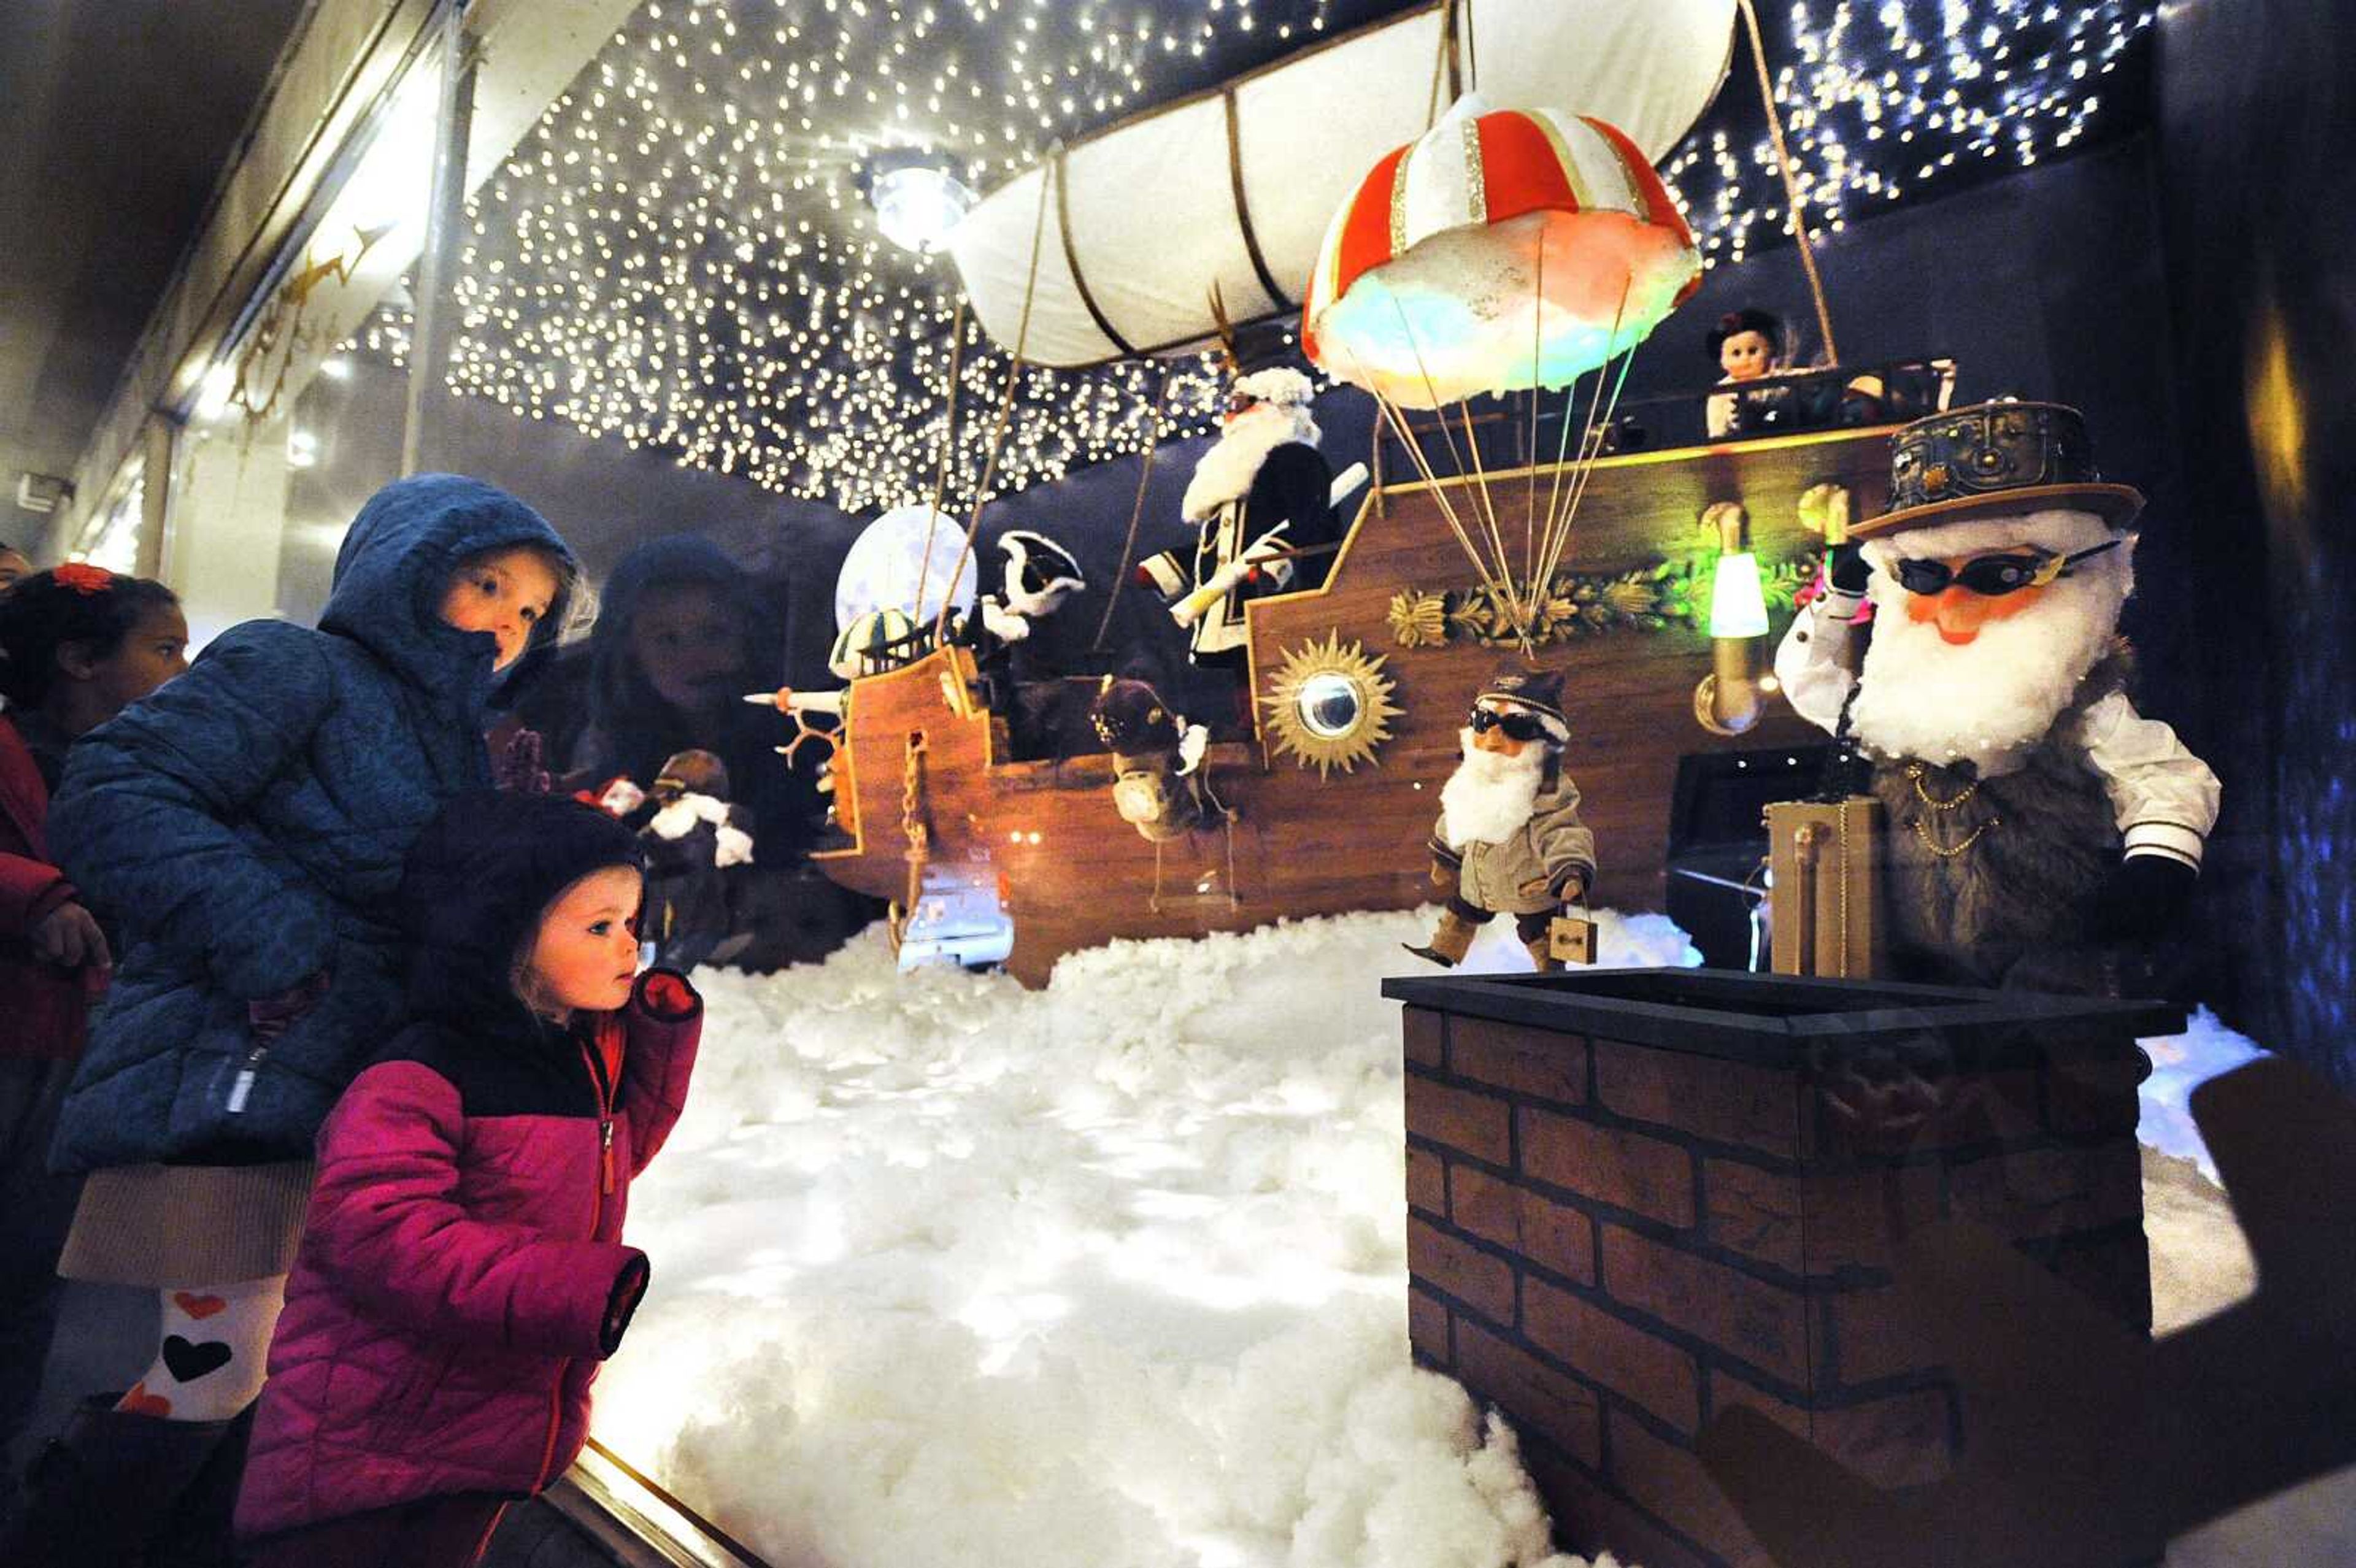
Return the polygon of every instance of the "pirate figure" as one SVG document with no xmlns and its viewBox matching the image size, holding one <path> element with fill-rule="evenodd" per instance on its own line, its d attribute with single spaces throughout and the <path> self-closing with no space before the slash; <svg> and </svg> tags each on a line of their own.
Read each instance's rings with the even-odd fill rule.
<svg viewBox="0 0 2356 1568">
<path fill-rule="evenodd" d="M 1090 720 L 1099 740 L 1114 754 L 1114 800 L 1120 816 L 1150 841 L 1160 844 L 1221 822 L 1225 816 L 1210 797 L 1202 771 L 1209 731 L 1171 710 L 1151 684 L 1142 680 L 1107 677 L 1091 710 Z"/>
<path fill-rule="evenodd" d="M 1065 603 L 1087 586 L 1076 557 L 1052 539 L 1031 530 L 1010 529 L 999 538 L 1000 587 L 980 598 L 974 614 L 965 619 L 958 640 L 972 647 L 984 702 L 996 712 L 1014 712 L 1021 686 L 1054 679 L 1059 673 L 1036 635 Z"/>
</svg>

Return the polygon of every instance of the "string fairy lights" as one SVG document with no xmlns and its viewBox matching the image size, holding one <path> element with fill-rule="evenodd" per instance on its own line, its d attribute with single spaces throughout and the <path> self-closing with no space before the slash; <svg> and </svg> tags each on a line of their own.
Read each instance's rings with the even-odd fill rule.
<svg viewBox="0 0 2356 1568">
<path fill-rule="evenodd" d="M 947 259 L 909 253 L 884 240 L 857 186 L 862 161 L 894 146 L 948 155 L 986 189 L 1074 136 L 1405 6 L 1390 0 L 648 0 L 474 197 L 455 289 L 460 325 L 449 368 L 453 390 L 857 512 L 929 494 L 938 451 L 958 280 Z M 2053 156 L 2133 115 L 2097 92 L 2151 25 L 2156 0 L 2099 0 L 2071 6 L 2025 0 L 1794 0 L 1770 36 L 1771 59 L 1812 228 L 1823 232 L 1891 203 Z M 992 490 L 1008 494 L 1141 447 L 1154 437 L 1159 368 L 1127 362 L 1087 371 L 1027 370 Z M 1783 198 L 1755 95 L 1730 89 L 1663 167 L 1710 261 L 1738 261 L 1783 237 Z M 1007 371 L 1004 352 L 967 326 L 949 502 L 969 506 L 993 421 L 969 416 L 994 400 Z M 1225 391 L 1208 357 L 1171 374 L 1159 430 L 1164 441 L 1210 430 Z M 365 348 L 405 358 L 406 313 L 385 310 L 359 336 Z"/>
</svg>

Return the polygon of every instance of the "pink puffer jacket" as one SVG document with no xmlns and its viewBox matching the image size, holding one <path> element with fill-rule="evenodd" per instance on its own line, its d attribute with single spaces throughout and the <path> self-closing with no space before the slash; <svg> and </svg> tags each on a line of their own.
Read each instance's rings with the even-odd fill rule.
<svg viewBox="0 0 2356 1568">
<path fill-rule="evenodd" d="M 436 1023 L 416 1025 L 352 1082 L 320 1132 L 318 1177 L 256 1416 L 235 1526 L 249 1538 L 431 1496 L 465 1492 L 534 1494 L 573 1461 L 586 1439 L 590 1387 L 601 1360 L 613 1351 L 648 1276 L 644 1254 L 620 1243 L 629 1179 L 645 1167 L 678 1120 L 701 1031 L 701 1000 L 677 975 L 645 975 L 628 1008 L 601 1019 L 597 1045 L 549 1026 L 509 1027 L 496 1040 Z M 608 1084 L 607 1059 L 619 1045 L 619 1084 Z"/>
</svg>

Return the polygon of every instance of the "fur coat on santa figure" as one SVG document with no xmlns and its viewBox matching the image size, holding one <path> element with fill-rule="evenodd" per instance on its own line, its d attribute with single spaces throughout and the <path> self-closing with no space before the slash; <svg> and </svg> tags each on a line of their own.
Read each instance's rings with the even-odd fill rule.
<svg viewBox="0 0 2356 1568">
<path fill-rule="evenodd" d="M 1310 410 L 1313 389 L 1307 375 L 1282 363 L 1288 350 L 1275 323 L 1270 331 L 1229 336 L 1228 356 L 1235 376 L 1219 440 L 1201 457 L 1182 502 L 1182 516 L 1199 529 L 1194 549 L 1164 551 L 1140 564 L 1136 578 L 1172 604 L 1172 616 L 1190 628 L 1190 656 L 1196 665 L 1242 669 L 1248 659 L 1245 606 L 1250 599 L 1321 585 L 1333 553 L 1295 554 L 1333 545 L 1338 537 L 1331 498 L 1333 473 L 1317 448 L 1321 434 Z"/>
<path fill-rule="evenodd" d="M 2144 500 L 2131 486 L 2101 481 L 2081 415 L 2060 405 L 2000 401 L 1950 411 L 1907 425 L 1894 440 L 1890 512 L 1858 526 L 1833 564 L 1829 591 L 1801 614 L 1779 648 L 1775 671 L 1796 710 L 1858 748 L 1886 816 L 1888 929 L 1895 978 L 2099 995 L 2147 991 L 2156 984 L 2152 956 L 2188 903 L 2219 808 L 2219 781 L 2166 724 L 2139 715 L 2128 695 L 2129 667 L 2117 620 L 2132 591 L 2133 522 Z M 1855 661 L 1851 619 L 1867 598 L 1876 608 L 1869 645 Z"/>
<path fill-rule="evenodd" d="M 1447 967 L 1463 960 L 1479 928 L 1499 913 L 1514 914 L 1518 936 L 1540 971 L 1560 967 L 1550 953 L 1551 923 L 1562 907 L 1582 901 L 1595 873 L 1594 837 L 1579 817 L 1580 793 L 1560 764 L 1569 730 L 1561 706 L 1562 676 L 1552 672 L 1532 673 L 1509 666 L 1483 685 L 1460 733 L 1463 760 L 1441 790 L 1441 812 L 1429 842 L 1432 882 L 1449 894 L 1430 943 L 1408 951 Z"/>
</svg>

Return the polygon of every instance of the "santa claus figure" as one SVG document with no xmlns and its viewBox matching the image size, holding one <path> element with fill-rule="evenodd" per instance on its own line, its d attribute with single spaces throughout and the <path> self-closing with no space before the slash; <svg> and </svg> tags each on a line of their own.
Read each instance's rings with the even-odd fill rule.
<svg viewBox="0 0 2356 1568">
<path fill-rule="evenodd" d="M 1173 617 L 1190 628 L 1190 654 L 1195 664 L 1241 670 L 1248 659 L 1245 604 L 1252 598 L 1313 587 L 1323 582 L 1337 534 L 1330 496 L 1334 474 L 1318 450 L 1320 432 L 1310 410 L 1313 389 L 1306 374 L 1281 362 L 1288 351 L 1276 327 L 1254 336 L 1229 335 L 1228 359 L 1234 378 L 1220 439 L 1202 456 L 1182 501 L 1182 516 L 1199 529 L 1194 551 L 1165 551 L 1141 563 L 1136 577 L 1172 604 Z"/>
<path fill-rule="evenodd" d="M 2000 401 L 1945 412 L 1906 426 L 1894 440 L 1890 511 L 1857 526 L 1831 565 L 1829 591 L 1802 613 L 1780 648 L 1775 669 L 1795 709 L 1858 748 L 1887 816 L 1888 937 L 1898 978 L 2094 993 L 2149 983 L 2142 965 L 2189 900 L 2220 805 L 2217 778 L 2165 724 L 2139 716 L 2126 694 L 2130 669 L 2116 623 L 2132 589 L 2133 522 L 2144 500 L 2132 487 L 2100 480 L 2081 415 L 2060 405 Z M 1861 664 L 1853 658 L 1854 614 L 1868 597 L 1877 610 Z"/>
<path fill-rule="evenodd" d="M 1551 923 L 1564 906 L 1582 901 L 1595 870 L 1593 835 L 1579 818 L 1580 791 L 1561 768 L 1561 752 L 1569 733 L 1561 708 L 1562 676 L 1506 667 L 1482 688 L 1460 736 L 1464 759 L 1441 791 L 1441 813 L 1429 843 L 1433 884 L 1450 894 L 1429 945 L 1408 950 L 1447 967 L 1462 961 L 1479 928 L 1499 913 L 1514 914 L 1518 936 L 1541 971 L 1561 966 L 1550 953 Z"/>
</svg>

